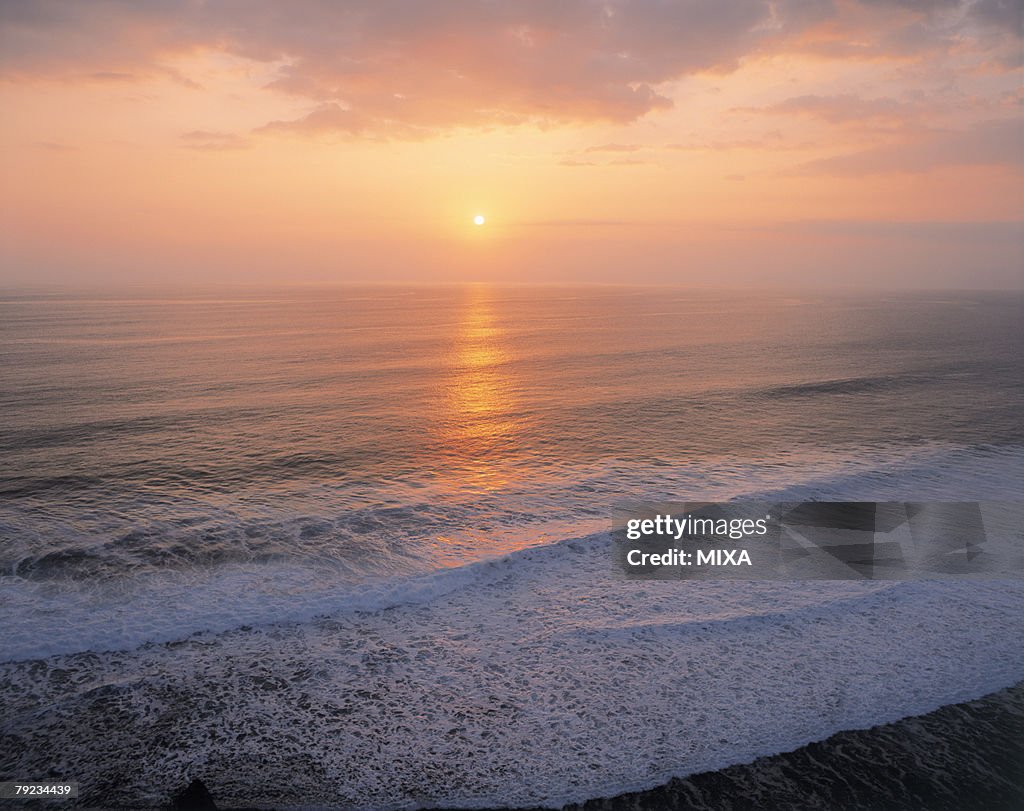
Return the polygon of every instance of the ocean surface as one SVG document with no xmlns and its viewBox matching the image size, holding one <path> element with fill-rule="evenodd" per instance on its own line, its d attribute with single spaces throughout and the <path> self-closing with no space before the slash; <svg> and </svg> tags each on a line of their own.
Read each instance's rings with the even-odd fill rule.
<svg viewBox="0 0 1024 811">
<path fill-rule="evenodd" d="M 1024 296 L 1006 293 L 821 294 L 668 289 L 470 286 L 0 294 L 0 688 L 6 716 L 0 735 L 0 772 L 25 776 L 54 768 L 105 802 L 141 797 L 156 804 L 196 766 L 234 803 L 392 808 L 432 804 L 568 802 L 633 789 L 982 695 L 1024 679 L 1024 589 L 1020 582 L 630 583 L 614 580 L 606 535 L 614 502 L 625 500 L 825 499 L 1020 500 L 1024 474 Z"/>
</svg>

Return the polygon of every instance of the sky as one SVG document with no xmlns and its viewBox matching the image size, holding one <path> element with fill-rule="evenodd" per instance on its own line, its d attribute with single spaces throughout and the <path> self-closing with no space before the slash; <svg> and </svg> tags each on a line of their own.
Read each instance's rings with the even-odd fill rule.
<svg viewBox="0 0 1024 811">
<path fill-rule="evenodd" d="M 695 285 L 986 288 L 1024 288 L 1024 0 L 335 0 L 70 0 L 0 1 L 0 285 L 388 282 L 623 283 Z"/>
</svg>

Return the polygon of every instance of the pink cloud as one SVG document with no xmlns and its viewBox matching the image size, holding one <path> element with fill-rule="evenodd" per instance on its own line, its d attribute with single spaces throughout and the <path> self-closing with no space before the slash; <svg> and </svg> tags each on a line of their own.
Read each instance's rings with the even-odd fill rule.
<svg viewBox="0 0 1024 811">
<path fill-rule="evenodd" d="M 269 87 L 309 101 L 309 112 L 292 120 L 268 123 L 266 131 L 309 133 L 335 132 L 353 138 L 422 138 L 453 128 L 605 121 L 626 123 L 672 105 L 663 84 L 700 71 L 732 71 L 745 57 L 775 51 L 830 51 L 843 56 L 913 55 L 944 49 L 971 36 L 1019 42 L 1019 0 L 935 0 L 729 0 L 568 0 L 470 1 L 344 0 L 326 3 L 316 0 L 223 0 L 200 3 L 181 0 L 66 2 L 0 3 L 0 71 L 7 79 L 173 75 L 172 60 L 185 54 L 211 50 L 282 66 Z"/>
</svg>

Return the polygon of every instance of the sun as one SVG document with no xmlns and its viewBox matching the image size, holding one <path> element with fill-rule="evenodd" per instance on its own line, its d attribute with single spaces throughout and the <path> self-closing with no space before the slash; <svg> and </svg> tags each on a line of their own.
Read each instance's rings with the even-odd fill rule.
<svg viewBox="0 0 1024 811">
<path fill-rule="evenodd" d="M 486 222 L 485 218 L 482 214 L 478 214 L 473 217 L 473 223 L 477 226 L 482 226 Z"/>
</svg>

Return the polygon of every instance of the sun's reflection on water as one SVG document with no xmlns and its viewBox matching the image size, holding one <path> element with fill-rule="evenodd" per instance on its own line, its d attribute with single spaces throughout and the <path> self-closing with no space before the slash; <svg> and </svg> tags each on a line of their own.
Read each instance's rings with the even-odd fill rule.
<svg viewBox="0 0 1024 811">
<path fill-rule="evenodd" d="M 505 486 L 515 477 L 506 463 L 521 428 L 521 418 L 516 415 L 518 389 L 510 369 L 513 358 L 508 343 L 508 333 L 497 318 L 494 291 L 486 286 L 474 286 L 467 289 L 451 353 L 445 386 L 445 417 L 440 425 L 447 452 L 456 460 L 462 486 L 484 491 L 494 490 Z"/>
</svg>

